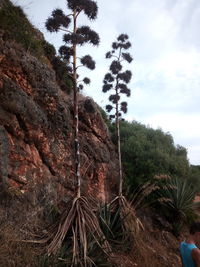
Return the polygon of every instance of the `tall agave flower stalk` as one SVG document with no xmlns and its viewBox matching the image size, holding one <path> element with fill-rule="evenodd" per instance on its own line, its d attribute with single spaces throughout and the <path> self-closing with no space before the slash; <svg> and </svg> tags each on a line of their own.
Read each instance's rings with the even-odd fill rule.
<svg viewBox="0 0 200 267">
<path fill-rule="evenodd" d="M 93 211 L 93 208 L 87 198 L 81 195 L 80 157 L 79 142 L 79 129 L 78 106 L 78 94 L 79 90 L 83 89 L 83 84 L 89 84 L 90 80 L 86 77 L 82 80 L 83 82 L 78 82 L 78 76 L 77 71 L 80 66 L 85 66 L 92 70 L 95 68 L 95 63 L 90 55 L 86 55 L 81 58 L 77 57 L 77 46 L 87 43 L 94 45 L 99 45 L 99 38 L 98 34 L 87 26 L 78 26 L 77 21 L 80 14 L 84 13 L 90 20 L 94 20 L 97 16 L 98 8 L 96 2 L 89 0 L 67 0 L 67 6 L 70 11 L 68 15 L 65 15 L 63 11 L 59 9 L 54 10 L 51 17 L 48 18 L 46 22 L 46 29 L 52 32 L 64 31 L 63 40 L 66 45 L 61 46 L 59 50 L 61 57 L 71 65 L 65 67 L 71 67 L 71 71 L 70 75 L 73 81 L 74 105 L 74 130 L 75 158 L 75 170 L 77 186 L 75 196 L 73 200 L 67 203 L 66 210 L 62 215 L 54 236 L 48 247 L 48 254 L 53 254 L 57 253 L 65 238 L 70 237 L 72 241 L 72 266 L 89 266 L 92 264 L 88 254 L 88 240 L 92 238 L 103 251 L 108 254 L 110 250 L 109 244 L 107 243 L 99 226 L 98 220 Z M 102 239 L 104 240 L 103 245 L 99 243 Z"/>
<path fill-rule="evenodd" d="M 120 122 L 122 114 L 127 112 L 127 102 L 121 101 L 121 97 L 124 95 L 130 97 L 131 92 L 127 85 L 131 80 L 132 74 L 130 70 L 122 71 L 123 67 L 122 62 L 125 61 L 128 63 L 131 63 L 133 59 L 129 52 L 126 51 L 131 47 L 131 43 L 129 42 L 129 38 L 127 34 L 120 34 L 117 39 L 112 45 L 112 50 L 106 53 L 106 58 L 113 58 L 110 67 L 110 72 L 107 73 L 104 78 L 102 91 L 105 93 L 112 90 L 112 93 L 109 97 L 110 104 L 106 106 L 107 113 L 114 110 L 114 114 L 110 115 L 110 120 L 115 120 L 117 140 L 118 155 L 119 171 L 119 187 L 118 196 L 109 204 L 110 210 L 113 210 L 119 212 L 124 233 L 129 235 L 131 234 L 135 237 L 142 225 L 140 221 L 137 217 L 134 209 L 131 205 L 123 195 L 123 177 L 122 170 L 121 153 L 120 130 Z"/>
<path fill-rule="evenodd" d="M 110 66 L 110 71 L 105 76 L 103 81 L 104 85 L 102 90 L 104 93 L 112 90 L 113 92 L 109 97 L 110 104 L 106 106 L 106 111 L 110 112 L 114 110 L 114 114 L 110 115 L 110 119 L 115 119 L 116 130 L 117 136 L 118 158 L 119 166 L 119 195 L 122 196 L 122 186 L 123 180 L 122 171 L 121 154 L 120 131 L 120 119 L 122 115 L 122 112 L 125 113 L 127 112 L 127 102 L 120 101 L 122 95 L 127 95 L 125 96 L 130 97 L 130 90 L 127 86 L 131 79 L 132 75 L 131 71 L 127 70 L 122 72 L 123 65 L 122 67 L 122 62 L 125 61 L 129 63 L 133 60 L 129 52 L 125 52 L 131 47 L 131 43 L 128 40 L 128 34 L 122 34 L 118 36 L 117 41 L 112 43 L 112 51 L 106 52 L 106 58 L 114 58 Z"/>
</svg>

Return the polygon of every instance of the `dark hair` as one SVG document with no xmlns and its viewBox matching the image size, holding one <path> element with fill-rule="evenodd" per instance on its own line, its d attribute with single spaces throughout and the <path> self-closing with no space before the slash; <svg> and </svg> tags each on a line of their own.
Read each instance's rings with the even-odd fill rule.
<svg viewBox="0 0 200 267">
<path fill-rule="evenodd" d="M 190 234 L 195 234 L 196 232 L 200 232 L 200 222 L 197 222 L 193 223 L 190 227 Z"/>
</svg>

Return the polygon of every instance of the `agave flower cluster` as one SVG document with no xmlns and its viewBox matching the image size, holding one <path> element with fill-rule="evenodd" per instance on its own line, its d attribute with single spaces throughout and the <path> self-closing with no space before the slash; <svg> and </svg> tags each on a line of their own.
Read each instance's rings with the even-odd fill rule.
<svg viewBox="0 0 200 267">
<path fill-rule="evenodd" d="M 106 53 L 106 58 L 113 58 L 110 67 L 110 72 L 107 73 L 104 78 L 102 91 L 107 92 L 114 89 L 114 93 L 109 96 L 109 100 L 112 104 L 107 105 L 106 108 L 107 112 L 111 112 L 114 108 L 115 111 L 114 114 L 110 115 L 110 119 L 115 119 L 121 117 L 122 113 L 127 113 L 127 102 L 120 102 L 121 95 L 124 94 L 128 97 L 130 96 L 131 92 L 127 85 L 130 82 L 132 75 L 131 71 L 128 70 L 124 71 L 123 70 L 122 62 L 125 61 L 131 63 L 133 59 L 129 52 L 126 51 L 131 47 L 131 43 L 127 40 L 129 38 L 127 34 L 122 34 L 118 36 L 117 41 L 113 42 L 112 46 L 112 50 Z"/>
<path fill-rule="evenodd" d="M 85 78 L 80 82 L 77 81 L 78 76 L 76 72 L 79 66 L 84 66 L 92 70 L 96 69 L 95 68 L 95 62 L 90 55 L 86 55 L 80 58 L 77 57 L 76 52 L 76 47 L 77 45 L 81 46 L 87 43 L 96 46 L 99 44 L 100 40 L 99 35 L 94 31 L 87 26 L 77 26 L 77 18 L 82 11 L 90 20 L 94 20 L 97 16 L 98 8 L 96 2 L 89 0 L 67 0 L 67 6 L 69 10 L 69 14 L 66 15 L 61 9 L 56 9 L 52 12 L 51 17 L 48 18 L 46 22 L 46 27 L 48 31 L 53 32 L 64 31 L 63 40 L 65 44 L 60 47 L 58 51 L 62 59 L 70 65 L 71 63 L 71 72 L 76 75 L 71 75 L 75 81 L 76 85 L 76 90 L 80 90 L 84 88 L 83 84 L 90 85 L 90 78 Z M 80 61 L 78 65 L 78 60 Z"/>
</svg>

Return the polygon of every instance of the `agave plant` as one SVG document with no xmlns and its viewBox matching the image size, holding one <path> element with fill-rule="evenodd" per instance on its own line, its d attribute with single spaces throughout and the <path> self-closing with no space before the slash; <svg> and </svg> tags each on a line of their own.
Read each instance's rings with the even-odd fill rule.
<svg viewBox="0 0 200 267">
<path fill-rule="evenodd" d="M 119 215 L 119 220 L 121 225 L 121 229 L 125 239 L 125 235 L 131 237 L 135 240 L 137 240 L 136 235 L 138 234 L 142 224 L 136 215 L 134 208 L 123 195 L 123 180 L 122 167 L 121 154 L 120 131 L 120 120 L 123 113 L 127 113 L 127 102 L 121 102 L 121 98 L 123 95 L 130 96 L 131 92 L 127 85 L 131 81 L 132 74 L 130 70 L 123 71 L 123 67 L 122 62 L 124 61 L 128 63 L 131 63 L 133 59 L 129 52 L 126 51 L 131 47 L 131 43 L 129 42 L 129 38 L 127 34 L 120 34 L 115 42 L 112 43 L 112 50 L 106 53 L 106 58 L 109 59 L 113 58 L 113 62 L 112 60 L 109 71 L 104 77 L 102 91 L 105 93 L 112 90 L 112 94 L 109 97 L 110 104 L 106 106 L 107 113 L 108 112 L 114 111 L 114 114 L 110 115 L 110 119 L 114 119 L 115 121 L 117 140 L 117 146 L 119 169 L 118 168 L 119 181 L 119 185 L 118 196 L 113 199 L 109 205 L 110 212 L 114 212 Z"/>
<path fill-rule="evenodd" d="M 79 130 L 78 93 L 83 87 L 83 83 L 87 85 L 91 82 L 86 76 L 82 81 L 78 81 L 78 68 L 84 66 L 92 70 L 95 68 L 95 63 L 90 55 L 86 55 L 81 58 L 77 56 L 77 47 L 87 43 L 94 45 L 99 45 L 99 38 L 98 34 L 87 26 L 78 26 L 78 18 L 81 13 L 86 15 L 90 20 L 94 20 L 97 16 L 98 7 L 95 1 L 89 0 L 66 0 L 69 12 L 66 16 L 63 11 L 59 9 L 54 10 L 46 22 L 46 28 L 51 32 L 64 31 L 63 42 L 64 40 L 65 45 L 60 47 L 59 52 L 61 56 L 71 67 L 71 74 L 69 74 L 73 80 L 74 106 L 74 135 L 75 157 L 75 172 L 77 184 L 75 198 L 67 203 L 66 210 L 62 215 L 60 221 L 52 239 L 48 247 L 48 254 L 57 254 L 65 239 L 71 240 L 72 252 L 72 261 L 71 266 L 92 266 L 93 262 L 89 256 L 89 246 L 91 243 L 91 236 L 95 242 L 107 255 L 110 251 L 109 245 L 106 241 L 100 228 L 97 217 L 93 211 L 93 208 L 89 200 L 83 196 L 81 191 L 82 181 L 80 174 L 80 155 Z M 103 239 L 104 241 L 103 245 L 98 241 Z"/>
<path fill-rule="evenodd" d="M 188 179 L 183 179 L 175 177 L 170 179 L 169 179 L 167 184 L 163 185 L 161 189 L 158 192 L 160 198 L 158 199 L 160 204 L 163 208 L 163 212 L 172 223 L 173 224 L 174 232 L 177 236 L 178 235 L 182 226 L 184 222 L 187 222 L 189 216 L 190 216 L 194 215 L 196 211 L 200 208 L 200 202 L 194 202 L 194 200 L 196 193 L 195 189 L 193 188 Z"/>
</svg>

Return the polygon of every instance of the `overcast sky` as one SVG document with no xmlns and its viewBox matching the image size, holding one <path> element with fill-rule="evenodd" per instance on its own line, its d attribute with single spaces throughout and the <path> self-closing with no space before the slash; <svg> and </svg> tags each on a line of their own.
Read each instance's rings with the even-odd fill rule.
<svg viewBox="0 0 200 267">
<path fill-rule="evenodd" d="M 80 56 L 88 52 L 96 59 L 97 66 L 95 70 L 87 73 L 92 81 L 91 86 L 84 90 L 84 94 L 91 96 L 103 107 L 108 103 L 107 99 L 108 95 L 101 93 L 102 81 L 104 76 L 108 69 L 109 61 L 105 59 L 105 53 L 110 50 L 111 44 L 120 33 L 128 33 L 132 46 L 131 52 L 135 61 L 126 67 L 131 70 L 133 74 L 133 78 L 129 86 L 132 92 L 131 98 L 128 101 L 128 112 L 126 119 L 131 120 L 135 120 L 154 128 L 162 128 L 164 132 L 168 132 L 172 134 L 175 144 L 179 144 L 188 149 L 188 156 L 191 164 L 200 164 L 200 128 L 199 124 L 200 118 L 200 107 L 199 103 L 200 95 L 200 36 L 199 32 L 200 22 L 200 0 L 97 0 L 99 8 L 98 19 L 94 22 L 90 22 L 85 18 L 81 16 L 80 25 L 84 24 L 88 25 L 99 33 L 101 40 L 100 46 L 96 48 L 85 45 L 85 48 L 80 51 Z M 66 10 L 65 0 L 12 0 L 12 2 L 22 6 L 32 23 L 44 33 L 46 39 L 58 48 L 62 43 L 62 35 L 47 33 L 44 26 L 45 20 L 51 13 L 54 8 L 61 8 Z"/>
</svg>

